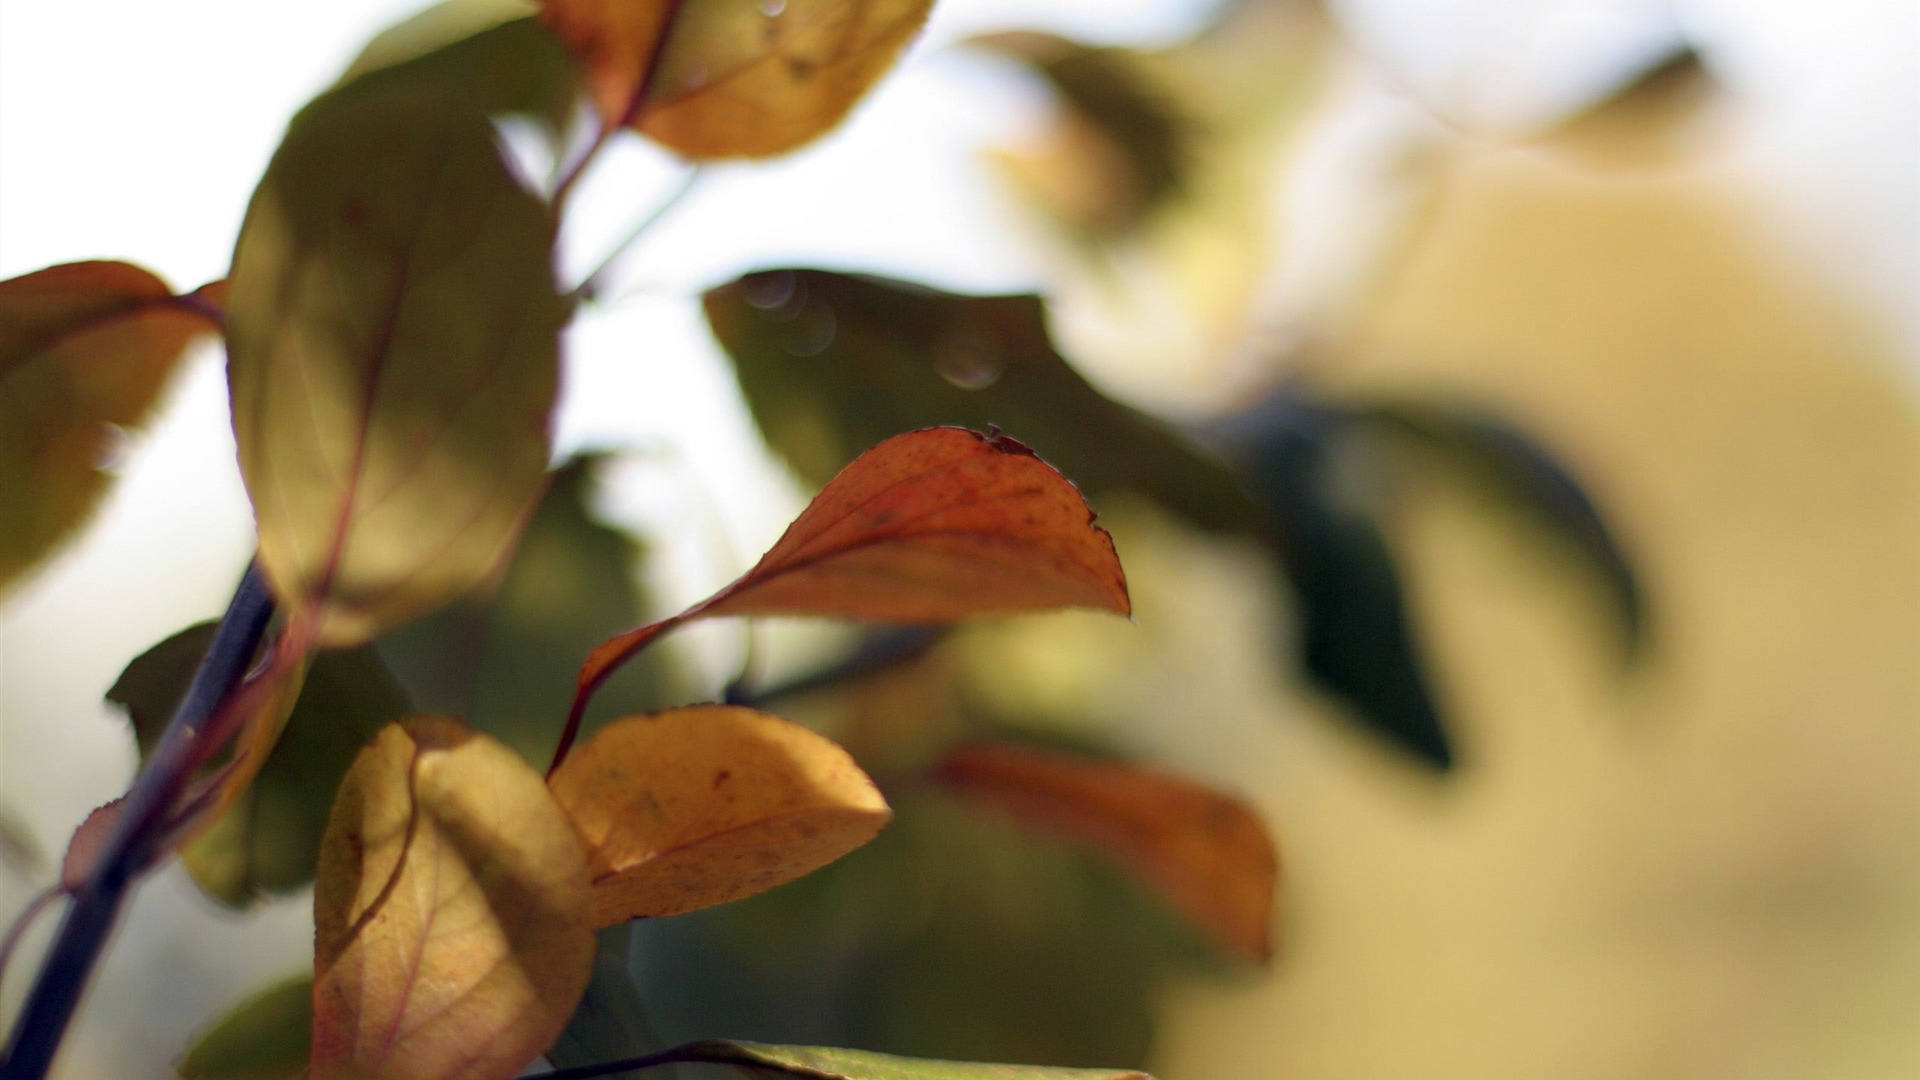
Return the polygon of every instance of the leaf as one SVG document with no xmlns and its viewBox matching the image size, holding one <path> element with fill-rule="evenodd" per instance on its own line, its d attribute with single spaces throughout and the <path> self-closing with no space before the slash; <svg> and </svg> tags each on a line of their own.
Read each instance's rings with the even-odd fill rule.
<svg viewBox="0 0 1920 1080">
<path fill-rule="evenodd" d="M 811 872 L 869 841 L 892 816 L 871 780 L 838 745 L 789 720 L 733 705 L 691 706 L 611 723 L 569 756 L 550 779 L 554 796 L 570 815 L 590 849 L 595 926 L 606 926 L 638 917 L 677 914 L 753 895 Z"/>
<path fill-rule="evenodd" d="M 714 1040 L 686 1045 L 661 1055 L 661 1060 L 694 1063 L 732 1064 L 754 1072 L 816 1080 L 1152 1080 L 1147 1074 L 1132 1070 L 1086 1069 L 953 1062 L 899 1057 L 866 1051 L 822 1047 L 782 1046 L 751 1042 Z"/>
<path fill-rule="evenodd" d="M 1021 443 L 997 434 L 985 436 L 959 428 L 930 428 L 894 437 L 862 454 L 829 483 L 752 569 L 720 592 L 680 614 L 610 639 L 596 648 L 581 669 L 575 710 L 617 666 L 662 633 L 688 620 L 723 615 L 820 615 L 897 622 L 949 621 L 972 615 L 1086 607 L 1130 615 L 1125 579 L 1110 538 L 1073 485 Z"/>
<path fill-rule="evenodd" d="M 322 97 L 296 118 L 253 199 L 236 249 L 231 291 L 229 379 L 240 462 L 259 526 L 260 557 L 272 585 L 295 618 L 313 622 L 320 647 L 352 646 L 449 600 L 477 584 L 500 562 L 542 485 L 549 452 L 547 426 L 556 386 L 557 336 L 569 305 L 555 293 L 550 263 L 554 224 L 545 204 L 519 187 L 500 158 L 486 117 L 401 82 L 377 92 L 338 92 Z"/>
<path fill-rule="evenodd" d="M 207 306 L 194 296 L 175 296 L 165 283 L 144 269 L 120 262 L 86 262 L 54 266 L 0 283 L 0 490 L 9 493 L 5 512 L 0 514 L 0 591 L 8 587 L 84 524 L 112 482 L 107 463 L 121 429 L 144 424 L 189 345 L 200 334 L 219 329 Z"/>
<path fill-rule="evenodd" d="M 1064 197 L 1048 199 L 1064 216 L 1092 232 L 1122 233 L 1132 229 L 1166 200 L 1180 194 L 1193 159 L 1194 124 L 1149 78 L 1145 69 L 1128 49 L 1090 47 L 1054 34 L 1016 30 L 972 38 L 968 44 L 1024 62 L 1052 85 L 1068 112 L 1064 125 L 1068 147 L 1079 147 L 1078 153 L 1057 154 L 1043 149 L 1004 156 L 1002 160 L 1038 190 L 1055 192 Z M 1068 193 L 1059 184 L 1063 174 L 1084 189 Z"/>
<path fill-rule="evenodd" d="M 633 0 L 544 0 L 545 16 L 587 72 L 593 95 L 608 126 L 629 125 L 688 158 L 766 157 L 796 148 L 833 128 L 888 68 L 925 22 L 932 0 L 697 0 Z"/>
<path fill-rule="evenodd" d="M 1574 473 L 1530 436 L 1497 417 L 1471 407 L 1431 402 L 1402 401 L 1355 406 L 1353 423 L 1412 440 L 1416 447 L 1439 455 L 1572 544 L 1613 595 L 1630 654 L 1643 644 L 1646 627 L 1644 598 L 1636 572 L 1597 506 Z"/>
<path fill-rule="evenodd" d="M 1278 871 L 1275 849 L 1258 817 L 1243 803 L 1198 784 L 1139 766 L 1077 758 L 1006 744 L 975 744 L 956 747 L 934 768 L 934 778 L 957 793 L 1010 814 L 1025 825 L 1074 840 L 1120 860 L 1227 949 L 1243 957 L 1264 962 L 1272 954 L 1270 933 Z"/>
<path fill-rule="evenodd" d="M 1104 397 L 1062 358 L 1049 338 L 1042 299 L 1034 295 L 966 296 L 877 278 L 789 268 L 751 274 L 707 293 L 704 307 L 713 332 L 731 357 L 754 418 L 772 446 L 809 481 L 820 485 L 851 460 L 856 451 L 904 430 L 950 424 L 983 429 L 996 425 L 1019 436 L 1086 490 L 1099 494 L 1122 490 L 1143 493 L 1205 528 L 1255 531 L 1259 516 L 1224 465 L 1168 426 Z"/>
<path fill-rule="evenodd" d="M 1721 89 L 1696 50 L 1684 44 L 1676 44 L 1666 52 L 1649 58 L 1644 67 L 1605 97 L 1544 133 L 1543 144 L 1583 166 L 1643 166 L 1675 163 L 1698 144 L 1699 120 L 1721 97 Z"/>
<path fill-rule="evenodd" d="M 562 131 L 577 105 L 581 87 L 570 57 L 552 33 L 534 16 L 538 6 L 529 0 L 447 0 L 377 35 L 353 61 L 337 85 L 357 93 L 380 93 L 397 87 L 411 93 L 431 93 L 453 106 L 487 115 L 526 114 L 541 120 L 554 132 Z"/>
<path fill-rule="evenodd" d="M 181 1080 L 298 1080 L 305 1075 L 313 1012 L 312 976 L 301 974 L 261 991 L 236 1007 L 197 1040 L 174 1067 Z"/>
<path fill-rule="evenodd" d="M 93 809 L 72 834 L 62 860 L 60 872 L 60 887 L 69 893 L 77 891 L 90 877 L 97 862 L 104 850 L 119 819 L 124 796 L 112 800 Z"/>
<path fill-rule="evenodd" d="M 46 856 L 30 830 L 17 813 L 5 804 L 0 804 L 0 865 L 25 875 L 38 870 L 45 862 Z"/>
<path fill-rule="evenodd" d="M 357 752 L 382 726 L 412 711 L 406 697 L 370 646 L 316 656 L 309 668 L 285 726 L 255 778 L 216 821 L 181 850 L 187 869 L 205 892 L 230 906 L 245 907 L 264 895 L 298 889 L 312 880 L 320 841 L 336 789 Z M 144 761 L 163 731 L 207 649 L 217 624 L 208 622 L 180 631 L 133 660 L 106 694 L 108 700 L 127 710 Z"/>
<path fill-rule="evenodd" d="M 508 1078 L 536 1058 L 558 1035 L 586 985 L 593 957 L 585 853 L 572 826 L 533 771 L 511 750 L 444 717 L 421 717 L 387 728 L 357 757 L 340 790 L 322 847 L 315 893 L 316 971 L 311 1069 L 316 1080 L 353 1077 L 405 1080 Z"/>
<path fill-rule="evenodd" d="M 555 710 L 573 691 L 581 659 L 599 642 L 644 620 L 653 611 L 636 580 L 643 561 L 642 547 L 628 534 L 601 521 L 591 511 L 592 492 L 605 458 L 587 455 L 558 467 L 519 543 L 496 592 L 471 595 L 438 612 L 382 635 L 376 646 L 422 710 L 463 715 L 474 729 L 496 737 L 535 763 L 550 761 L 559 732 Z M 623 669 L 596 698 L 587 726 L 619 716 L 657 710 L 671 703 L 664 683 L 670 673 L 657 652 Z"/>
<path fill-rule="evenodd" d="M 599 930 L 593 972 L 578 1008 L 545 1056 L 554 1067 L 562 1069 L 627 1059 L 656 1052 L 663 1046 L 630 969 L 632 923 L 624 923 Z M 673 1080 L 677 1073 L 669 1067 L 650 1072 L 651 1080 Z"/>
<path fill-rule="evenodd" d="M 1393 556 L 1377 523 L 1341 481 L 1338 443 L 1349 419 L 1342 411 L 1284 394 L 1220 427 L 1219 435 L 1241 466 L 1250 489 L 1267 509 L 1278 554 L 1297 593 L 1301 659 L 1310 677 L 1352 705 L 1356 721 L 1436 769 L 1451 768 L 1454 758 L 1419 655 Z"/>
</svg>

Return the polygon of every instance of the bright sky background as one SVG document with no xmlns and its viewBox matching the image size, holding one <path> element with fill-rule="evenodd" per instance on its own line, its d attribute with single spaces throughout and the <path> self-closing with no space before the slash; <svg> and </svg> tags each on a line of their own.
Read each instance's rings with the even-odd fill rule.
<svg viewBox="0 0 1920 1080">
<path fill-rule="evenodd" d="M 718 168 L 622 266 L 637 299 L 583 321 L 573 334 L 561 445 L 677 445 L 692 485 L 741 510 L 725 520 L 736 544 L 755 551 L 794 509 L 777 469 L 742 436 L 744 417 L 689 297 L 700 286 L 770 262 L 855 266 L 975 291 L 1034 288 L 1046 270 L 987 174 L 979 149 L 1037 121 L 1044 97 L 1008 71 L 945 46 L 980 30 L 1035 26 L 1102 42 L 1169 42 L 1196 24 L 1209 5 L 1181 0 L 942 0 L 933 26 L 900 73 L 836 135 L 773 165 Z M 333 79 L 371 34 L 422 6 L 415 0 L 332 0 L 324 5 L 230 0 L 0 2 L 0 279 L 80 258 L 124 258 L 153 268 L 180 289 L 223 276 L 246 200 L 292 111 Z M 1344 0 L 1359 42 L 1401 85 L 1489 123 L 1524 124 L 1572 101 L 1676 24 L 1705 38 L 1711 60 L 1759 107 L 1744 150 L 1790 208 L 1784 234 L 1883 312 L 1920 357 L 1920 19 L 1911 0 Z M 99 706 L 100 695 L 127 658 L 191 620 L 216 615 L 250 551 L 248 512 L 234 467 L 217 356 L 209 349 L 185 378 L 166 417 L 128 450 L 125 479 L 91 532 L 0 611 L 0 801 L 19 813 L 52 851 L 83 812 L 122 790 L 133 762 L 122 722 Z M 171 871 L 144 892 L 91 1000 L 83 1048 L 68 1075 L 161 1075 L 152 1065 L 231 994 L 304 963 L 309 946 L 301 897 L 242 923 L 216 915 Z M 583 225 L 565 261 L 575 272 L 676 182 L 680 166 L 637 143 L 617 154 L 582 192 Z M 681 561 L 672 598 L 691 599 L 739 569 Z M 638 482 L 613 509 L 636 516 L 691 497 Z M 0 871 L 0 919 L 26 894 Z M 28 964 L 0 994 L 10 1013 Z"/>
</svg>

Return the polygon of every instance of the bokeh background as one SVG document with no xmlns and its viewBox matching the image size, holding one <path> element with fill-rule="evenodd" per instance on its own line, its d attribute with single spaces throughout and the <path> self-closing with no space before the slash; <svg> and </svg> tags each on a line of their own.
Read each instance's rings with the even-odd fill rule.
<svg viewBox="0 0 1920 1080">
<path fill-rule="evenodd" d="M 1006 713 L 1051 737 L 1097 740 L 1245 795 L 1267 817 L 1285 863 L 1275 962 L 1264 971 L 1187 958 L 1104 877 L 1009 878 L 1012 901 L 948 944 L 949 975 L 879 982 L 871 943 L 808 908 L 838 909 L 847 875 L 677 933 L 646 928 L 633 944 L 646 983 L 698 987 L 655 1008 L 663 1028 L 696 1032 L 715 1019 L 878 1033 L 901 1045 L 986 1039 L 991 1016 L 945 1031 L 941 987 L 1014 990 L 1005 971 L 963 971 L 971 942 L 1031 910 L 1030 945 L 1072 930 L 1080 946 L 1032 950 L 1100 1009 L 1006 1043 L 1063 1058 L 1104 1046 L 1140 1053 L 1164 1080 L 1430 1078 L 1896 1078 L 1920 1075 L 1920 142 L 1920 13 L 1907 1 L 1345 0 L 1331 4 L 942 0 L 925 38 L 842 130 L 790 159 L 712 169 L 618 266 L 616 296 L 571 332 L 560 448 L 619 451 L 597 492 L 600 513 L 646 538 L 645 586 L 663 609 L 698 598 L 745 567 L 804 501 L 799 485 L 759 440 L 697 305 L 698 291 L 760 265 L 811 265 L 879 272 L 962 292 L 1042 292 L 1062 351 L 1114 397 L 1179 420 L 1202 419 L 1303 381 L 1324 394 L 1468 400 L 1526 429 L 1582 479 L 1640 574 L 1650 618 L 1646 656 L 1623 672 L 1603 591 L 1564 546 L 1479 489 L 1434 475 L 1396 490 L 1390 530 L 1423 650 L 1462 759 L 1441 777 L 1365 733 L 1286 661 L 1298 613 L 1260 552 L 1198 533 L 1146 505 L 1102 506 L 1135 582 L 1136 624 L 1059 615 L 970 630 L 952 662 Z M 223 274 L 246 199 L 291 112 L 336 77 L 369 36 L 418 7 L 406 0 L 0 3 L 0 278 L 79 258 L 131 258 L 186 288 Z M 133 740 L 102 694 L 129 658 L 183 625 L 218 613 L 251 548 L 216 354 L 186 370 L 163 417 L 110 463 L 123 480 L 89 532 L 0 606 L 0 814 L 47 853 L 131 775 Z M 100 973 L 59 1075 L 158 1078 L 194 1031 L 236 998 L 309 962 L 309 898 L 295 894 L 240 917 L 214 907 L 174 868 L 143 888 Z M 1211 118 L 1184 200 L 1148 231 L 1093 248 L 1062 228 L 1063 210 L 1100 204 L 1064 155 L 1061 104 L 1031 71 L 961 42 L 1016 27 L 1150 52 L 1172 98 Z M 667 155 L 634 143 L 590 179 L 562 272 L 575 277 L 683 175 Z M 688 694 L 711 695 L 741 662 L 739 629 L 697 632 L 678 654 Z M 800 975 L 839 956 L 837 1016 L 783 1016 L 743 988 L 818 989 Z M 1598 107 L 1683 45 L 1698 52 L 1705 76 Z M 761 646 L 766 664 L 804 667 L 822 640 L 776 627 Z M 21 906 L 46 875 L 0 867 L 0 915 Z M 44 925 L 0 991 L 0 1012 L 18 1004 Z M 1025 841 L 1012 833 L 975 838 L 986 864 Z M 893 1027 L 845 1019 L 893 1007 Z"/>
</svg>

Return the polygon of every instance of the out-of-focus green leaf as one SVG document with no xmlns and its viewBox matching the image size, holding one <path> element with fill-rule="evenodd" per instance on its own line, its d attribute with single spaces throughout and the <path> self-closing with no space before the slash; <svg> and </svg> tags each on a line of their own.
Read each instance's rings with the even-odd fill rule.
<svg viewBox="0 0 1920 1080">
<path fill-rule="evenodd" d="M 4 804 L 0 804 L 0 866 L 25 874 L 38 870 L 46 862 L 46 855 L 16 812 Z"/>
<path fill-rule="evenodd" d="M 268 988 L 241 1003 L 198 1039 L 174 1067 L 182 1080 L 296 1080 L 305 1075 L 312 1020 L 312 976 L 300 975 Z"/>
<path fill-rule="evenodd" d="M 0 283 L 0 490 L 8 493 L 0 519 L 0 591 L 31 569 L 85 522 L 111 483 L 111 456 L 122 429 L 144 423 L 191 340 L 216 328 L 217 309 L 192 297 L 177 297 L 163 281 L 144 269 L 121 262 L 87 262 L 55 266 Z"/>
<path fill-rule="evenodd" d="M 1206 528 L 1252 530 L 1259 517 L 1224 466 L 1163 425 L 1100 394 L 1058 354 L 1047 335 L 1042 301 L 1033 295 L 966 296 L 868 277 L 795 269 L 758 272 L 708 292 L 704 303 L 711 327 L 732 358 L 754 417 L 771 444 L 809 481 L 822 485 L 862 449 L 904 431 L 936 425 L 1003 428 L 1089 492 L 1128 490 L 1144 493 Z"/>
<path fill-rule="evenodd" d="M 1349 419 L 1343 412 L 1285 396 L 1223 427 L 1221 436 L 1268 514 L 1280 557 L 1296 591 L 1302 663 L 1314 680 L 1352 704 L 1357 720 L 1424 761 L 1442 769 L 1452 766 L 1453 756 L 1419 656 L 1394 559 L 1370 508 L 1341 479 L 1340 440 Z"/>
<path fill-rule="evenodd" d="M 1425 402 L 1403 401 L 1355 407 L 1354 422 L 1412 438 L 1416 446 L 1436 453 L 1571 543 L 1604 582 L 1615 601 L 1629 651 L 1637 650 L 1643 642 L 1646 618 L 1642 590 L 1632 565 L 1599 510 L 1576 477 L 1547 450 L 1522 431 L 1489 414 L 1470 408 Z"/>
<path fill-rule="evenodd" d="M 652 614 L 635 577 L 644 552 L 633 538 L 593 517 L 589 504 L 595 476 L 605 458 L 590 456 L 573 459 L 556 470 L 496 592 L 470 596 L 437 613 L 382 635 L 377 646 L 422 710 L 467 716 L 474 729 L 491 734 L 537 764 L 551 760 L 582 658 L 604 639 L 644 621 Z M 656 711 L 670 698 L 665 656 L 656 649 L 636 659 L 612 678 L 595 699 L 584 730 L 590 731 L 611 717 Z"/>
<path fill-rule="evenodd" d="M 737 1041 L 713 1040 L 677 1048 L 662 1057 L 672 1060 L 735 1065 L 750 1073 L 801 1078 L 805 1080 L 1151 1080 L 1146 1074 L 1131 1070 L 1097 1069 L 1072 1069 L 912 1059 L 864 1051 L 826 1047 L 784 1046 Z"/>
<path fill-rule="evenodd" d="M 357 752 L 383 725 L 412 711 L 409 702 L 370 646 L 318 655 L 309 668 L 287 725 L 256 779 L 208 829 L 182 849 L 182 858 L 194 879 L 209 895 L 231 906 L 244 907 L 266 894 L 288 892 L 312 881 L 319 847 L 336 789 Z M 107 699 L 127 709 L 143 758 L 158 740 L 213 636 L 215 622 L 193 626 L 164 640 L 131 662 L 107 693 Z"/>
<path fill-rule="evenodd" d="M 355 93 L 381 93 L 396 88 L 439 96 L 450 105 L 488 115 L 524 113 L 545 121 L 555 131 L 562 129 L 580 100 L 581 88 L 578 76 L 564 47 L 535 16 L 538 6 L 525 0 L 448 0 L 376 36 L 346 70 L 338 85 Z"/>
<path fill-rule="evenodd" d="M 1078 209 L 1078 223 L 1095 231 L 1124 231 L 1133 227 L 1164 200 L 1178 194 L 1191 163 L 1193 122 L 1178 111 L 1172 100 L 1153 85 L 1147 73 L 1128 50 L 1090 47 L 1053 34 L 1020 30 L 974 38 L 970 44 L 1021 60 L 1049 81 L 1070 113 L 1070 122 L 1081 124 L 1112 152 L 1083 154 L 1092 164 L 1092 173 L 1079 180 L 1101 189 L 1081 199 L 1068 199 L 1060 210 Z M 1060 162 L 1049 156 L 1037 160 L 1034 165 L 1059 171 Z M 1007 157 L 1010 167 L 1023 158 Z"/>
<path fill-rule="evenodd" d="M 378 88 L 351 86 L 321 98 L 297 116 L 251 203 L 236 250 L 231 289 L 229 380 L 241 469 L 256 510 L 262 566 L 293 618 L 313 621 L 320 647 L 346 647 L 442 605 L 481 582 L 503 558 L 543 483 L 549 453 L 547 427 L 557 381 L 558 332 L 571 306 L 555 292 L 552 271 L 553 218 L 541 200 L 521 189 L 502 160 L 486 116 L 450 103 L 429 78 L 412 80 L 397 76 Z"/>
<path fill-rule="evenodd" d="M 896 787 L 896 821 L 865 848 L 777 890 L 687 916 L 636 923 L 635 973 L 665 1037 L 676 1042 L 731 1033 L 768 1041 L 863 1045 L 898 1054 L 955 1059 L 1028 1061 L 1062 1065 L 1142 1063 L 1154 1032 L 1156 994 L 1175 976 L 1215 970 L 1219 962 L 1203 939 L 1118 869 L 1061 841 L 1040 837 L 936 791 Z"/>
</svg>

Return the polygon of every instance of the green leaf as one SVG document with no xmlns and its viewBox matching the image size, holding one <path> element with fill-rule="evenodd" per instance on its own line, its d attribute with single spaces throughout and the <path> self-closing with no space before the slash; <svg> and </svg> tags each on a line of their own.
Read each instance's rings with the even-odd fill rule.
<svg viewBox="0 0 1920 1080">
<path fill-rule="evenodd" d="M 1643 593 L 1633 566 L 1601 513 L 1576 476 L 1562 462 L 1529 435 L 1494 416 L 1471 407 L 1439 403 L 1405 401 L 1355 407 L 1353 423 L 1410 441 L 1414 449 L 1426 452 L 1491 491 L 1571 545 L 1604 584 L 1615 603 L 1629 655 L 1644 643 L 1646 616 Z"/>
<path fill-rule="evenodd" d="M 0 590 L 5 590 L 83 525 L 110 486 L 109 461 L 121 428 L 139 426 L 149 417 L 170 377 L 194 337 L 217 328 L 217 310 L 197 297 L 176 297 L 164 282 L 144 269 L 120 262 L 87 262 L 51 267 L 0 283 L 0 490 L 7 493 L 6 509 L 0 513 Z"/>
<path fill-rule="evenodd" d="M 358 93 L 382 93 L 394 88 L 436 94 L 452 104 L 487 115 L 524 114 L 540 119 L 556 132 L 561 131 L 581 100 L 581 87 L 570 57 L 559 41 L 534 15 L 537 6 L 522 0 L 447 0 L 377 35 L 350 65 L 338 85 Z"/>
<path fill-rule="evenodd" d="M 197 1040 L 175 1067 L 182 1080 L 296 1080 L 305 1075 L 312 1020 L 312 976 L 302 974 L 275 985 L 244 1001 Z"/>
<path fill-rule="evenodd" d="M 377 89 L 349 87 L 321 98 L 296 117 L 252 201 L 236 249 L 231 292 L 229 381 L 241 469 L 256 511 L 262 565 L 293 619 L 311 623 L 321 647 L 346 647 L 441 605 L 480 583 L 504 557 L 544 481 L 549 451 L 548 416 L 556 393 L 558 334 L 571 306 L 555 292 L 551 266 L 554 220 L 540 199 L 521 189 L 502 160 L 486 116 L 451 102 L 430 81 L 395 78 Z"/>
<path fill-rule="evenodd" d="M 750 1042 L 713 1040 L 679 1047 L 665 1055 L 667 1060 L 737 1065 L 744 1071 L 819 1080 L 1151 1080 L 1146 1074 L 1131 1070 L 1054 1068 L 1050 1067 L 970 1063 L 900 1057 L 865 1051 L 823 1047 L 785 1046 Z"/>
<path fill-rule="evenodd" d="M 309 669 L 288 723 L 255 781 L 215 823 L 181 851 L 187 869 L 205 892 L 230 906 L 245 907 L 266 894 L 290 892 L 311 882 L 333 795 L 358 750 L 385 724 L 412 711 L 409 701 L 370 646 L 319 655 Z M 181 631 L 134 659 L 107 693 L 107 699 L 127 709 L 143 758 L 158 740 L 212 638 L 216 624 L 208 622 Z"/>
<path fill-rule="evenodd" d="M 797 269 L 759 272 L 708 292 L 704 306 L 715 335 L 733 359 L 742 389 L 766 439 L 809 481 L 822 485 L 861 450 L 903 431 L 938 425 L 1005 429 L 1094 495 L 1121 489 L 1146 494 L 1205 528 L 1254 530 L 1258 515 L 1223 464 L 1163 424 L 1102 396 L 1058 354 L 1047 335 L 1042 300 L 1032 295 L 964 296 L 877 278 Z"/>
<path fill-rule="evenodd" d="M 631 536 L 600 521 L 589 508 L 596 475 L 607 459 L 586 455 L 559 467 L 519 543 L 497 592 L 490 596 L 471 596 L 439 612 L 381 636 L 376 646 L 422 710 L 467 716 L 471 726 L 501 740 L 534 763 L 550 762 L 583 656 L 608 637 L 645 621 L 652 612 L 635 579 L 645 553 Z M 655 649 L 620 671 L 595 700 L 586 731 L 616 716 L 656 711 L 670 703 L 665 656 Z"/>
<path fill-rule="evenodd" d="M 624 923 L 598 931 L 593 973 L 579 1007 L 545 1056 L 557 1068 L 584 1066 L 639 1057 L 660 1051 L 663 1043 L 650 1018 L 629 967 L 633 923 Z M 653 1080 L 670 1080 L 676 1073 L 668 1066 L 647 1072 Z"/>
</svg>

